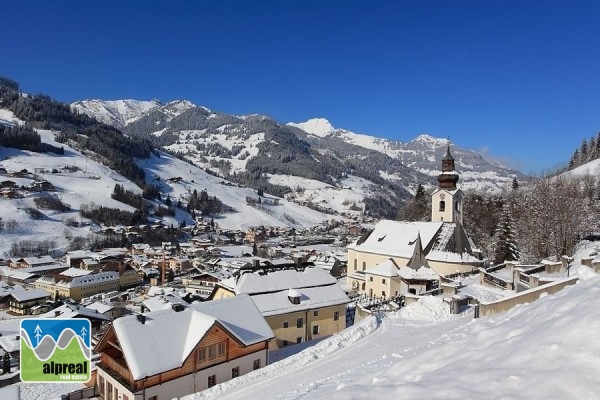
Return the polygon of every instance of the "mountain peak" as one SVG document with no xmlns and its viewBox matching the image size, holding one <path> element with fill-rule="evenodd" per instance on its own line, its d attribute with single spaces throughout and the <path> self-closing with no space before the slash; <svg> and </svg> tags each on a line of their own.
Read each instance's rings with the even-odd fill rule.
<svg viewBox="0 0 600 400">
<path fill-rule="evenodd" d="M 437 138 L 427 134 L 421 134 L 411 141 L 413 143 L 419 143 L 427 146 L 431 148 L 436 148 L 449 145 L 451 144 L 451 140 L 442 138 Z"/>
<path fill-rule="evenodd" d="M 317 136 L 324 137 L 332 133 L 335 129 L 327 119 L 323 118 L 314 118 L 300 123 L 293 123 L 291 122 L 286 125 L 297 127 L 301 129 L 310 134 Z"/>
</svg>

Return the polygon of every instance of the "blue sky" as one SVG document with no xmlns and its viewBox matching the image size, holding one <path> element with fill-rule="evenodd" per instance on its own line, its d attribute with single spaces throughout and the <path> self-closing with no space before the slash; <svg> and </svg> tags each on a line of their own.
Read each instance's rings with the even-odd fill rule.
<svg viewBox="0 0 600 400">
<path fill-rule="evenodd" d="M 545 171 L 567 162 L 576 146 L 600 130 L 600 38 L 600 3 L 576 1 L 341 1 L 289 0 L 248 2 L 236 1 L 60 1 L 43 2 L 25 0 L 3 3 L 0 74 L 18 80 L 24 91 L 45 93 L 65 103 L 88 98 L 117 99 L 126 98 L 171 100 L 183 98 L 218 111 L 235 114 L 264 113 L 281 122 L 299 122 L 315 117 L 328 118 L 335 127 L 407 142 L 423 132 L 439 137 L 448 137 L 459 146 L 482 150 L 527 173 Z"/>
</svg>

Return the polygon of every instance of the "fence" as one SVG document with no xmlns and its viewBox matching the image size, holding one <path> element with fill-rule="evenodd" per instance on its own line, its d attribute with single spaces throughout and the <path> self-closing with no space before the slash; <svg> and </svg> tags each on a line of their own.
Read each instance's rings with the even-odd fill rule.
<svg viewBox="0 0 600 400">
<path fill-rule="evenodd" d="M 91 386 L 93 387 L 88 387 L 65 394 L 61 396 L 61 400 L 78 400 L 87 399 L 91 398 L 98 397 L 100 394 L 96 386 Z"/>
</svg>

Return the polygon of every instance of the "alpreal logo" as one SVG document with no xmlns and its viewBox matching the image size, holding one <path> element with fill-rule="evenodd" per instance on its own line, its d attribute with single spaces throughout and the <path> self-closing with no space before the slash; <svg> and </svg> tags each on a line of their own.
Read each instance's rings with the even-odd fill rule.
<svg viewBox="0 0 600 400">
<path fill-rule="evenodd" d="M 20 376 L 22 381 L 27 382 L 88 382 L 91 377 L 90 367 L 91 353 L 91 325 L 88 319 L 43 319 L 34 318 L 20 320 L 20 339 L 21 343 L 20 360 Z"/>
</svg>

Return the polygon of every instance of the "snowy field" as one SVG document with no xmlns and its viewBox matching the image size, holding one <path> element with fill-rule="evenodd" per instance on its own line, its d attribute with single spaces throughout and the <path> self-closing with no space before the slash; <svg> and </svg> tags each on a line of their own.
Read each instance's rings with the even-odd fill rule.
<svg viewBox="0 0 600 400">
<path fill-rule="evenodd" d="M 599 399 L 598 378 L 600 374 L 600 287 L 600 278 L 581 265 L 573 271 L 580 274 L 583 281 L 554 295 L 545 296 L 535 303 L 519 306 L 504 314 L 475 320 L 468 316 L 453 318 L 441 309 L 438 298 L 428 298 L 386 317 L 371 317 L 341 333 L 267 367 L 197 394 L 188 396 L 185 400 L 218 399 L 228 400 L 243 399 L 411 399 Z"/>
</svg>

